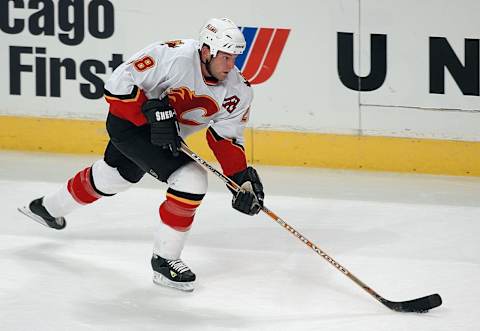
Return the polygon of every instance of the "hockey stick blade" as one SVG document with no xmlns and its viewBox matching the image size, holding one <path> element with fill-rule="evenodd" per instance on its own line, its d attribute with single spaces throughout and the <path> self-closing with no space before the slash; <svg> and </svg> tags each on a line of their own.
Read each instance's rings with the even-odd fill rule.
<svg viewBox="0 0 480 331">
<path fill-rule="evenodd" d="M 412 312 L 423 313 L 428 311 L 441 305 L 442 304 L 442 300 L 439 294 L 434 294 L 427 296 L 407 301 L 395 302 L 384 299 L 380 299 L 380 302 L 392 310 L 399 312 Z"/>
</svg>

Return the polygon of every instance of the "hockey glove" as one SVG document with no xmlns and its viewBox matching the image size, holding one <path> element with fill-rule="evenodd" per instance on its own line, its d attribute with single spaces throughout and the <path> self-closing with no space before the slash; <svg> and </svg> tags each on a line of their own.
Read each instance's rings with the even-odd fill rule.
<svg viewBox="0 0 480 331">
<path fill-rule="evenodd" d="M 142 111 L 147 119 L 147 121 L 150 125 L 151 129 L 151 140 L 152 144 L 160 146 L 164 149 L 170 149 L 174 157 L 178 157 L 181 145 L 181 139 L 178 134 L 178 125 L 175 114 L 175 110 L 169 103 L 168 97 L 164 97 L 163 99 L 148 99 L 142 106 Z"/>
<path fill-rule="evenodd" d="M 257 172 L 254 168 L 249 166 L 244 170 L 233 175 L 230 178 L 242 188 L 243 190 L 237 192 L 233 192 L 232 207 L 241 212 L 250 215 L 254 215 L 258 213 L 263 206 L 264 197 L 263 186 Z"/>
</svg>

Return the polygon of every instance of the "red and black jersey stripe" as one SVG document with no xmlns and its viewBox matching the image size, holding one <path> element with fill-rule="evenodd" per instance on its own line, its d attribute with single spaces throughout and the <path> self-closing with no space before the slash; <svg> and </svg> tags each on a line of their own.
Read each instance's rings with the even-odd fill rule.
<svg viewBox="0 0 480 331">
<path fill-rule="evenodd" d="M 134 86 L 131 93 L 123 95 L 117 95 L 112 93 L 105 89 L 104 90 L 105 99 L 110 104 L 109 111 L 115 116 L 129 121 L 138 126 L 146 124 L 147 122 L 145 117 L 141 110 L 142 105 L 147 99 L 147 98 L 144 92 L 136 86 Z"/>
</svg>

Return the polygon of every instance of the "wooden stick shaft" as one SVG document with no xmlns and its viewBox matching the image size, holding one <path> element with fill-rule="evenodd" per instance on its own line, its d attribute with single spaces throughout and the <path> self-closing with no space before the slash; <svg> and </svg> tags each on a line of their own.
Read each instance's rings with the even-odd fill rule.
<svg viewBox="0 0 480 331">
<path fill-rule="evenodd" d="M 368 286 L 325 252 L 277 215 L 266 207 L 264 206 L 260 209 L 267 215 L 302 242 L 322 257 L 333 266 L 354 282 L 369 294 L 382 303 L 383 298 L 376 292 Z M 191 150 L 186 145 L 182 143 L 181 150 L 195 161 L 210 171 L 222 180 L 225 184 L 236 192 L 242 190 L 239 185 L 212 166 L 206 161 Z"/>
</svg>

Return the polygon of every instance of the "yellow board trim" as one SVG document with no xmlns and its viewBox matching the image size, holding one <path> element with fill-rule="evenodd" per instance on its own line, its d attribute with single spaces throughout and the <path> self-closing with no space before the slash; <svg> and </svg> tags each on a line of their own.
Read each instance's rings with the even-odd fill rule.
<svg viewBox="0 0 480 331">
<path fill-rule="evenodd" d="M 0 149 L 32 151 L 42 151 L 60 153 L 91 154 L 102 154 L 109 139 L 106 131 L 104 122 L 98 121 L 47 118 L 25 117 L 0 116 Z"/>
<path fill-rule="evenodd" d="M 258 130 L 246 129 L 245 134 L 248 161 L 256 164 L 290 166 L 322 167 L 348 169 L 362 169 L 380 171 L 411 172 L 435 174 L 470 176 L 480 176 L 480 142 L 474 142 L 368 136 L 357 136 Z M 104 122 L 100 121 L 24 117 L 0 116 L 0 149 L 85 154 L 102 154 L 108 141 Z M 204 130 L 187 139 L 189 146 L 205 159 L 211 161 L 215 158 L 207 146 Z"/>
</svg>

